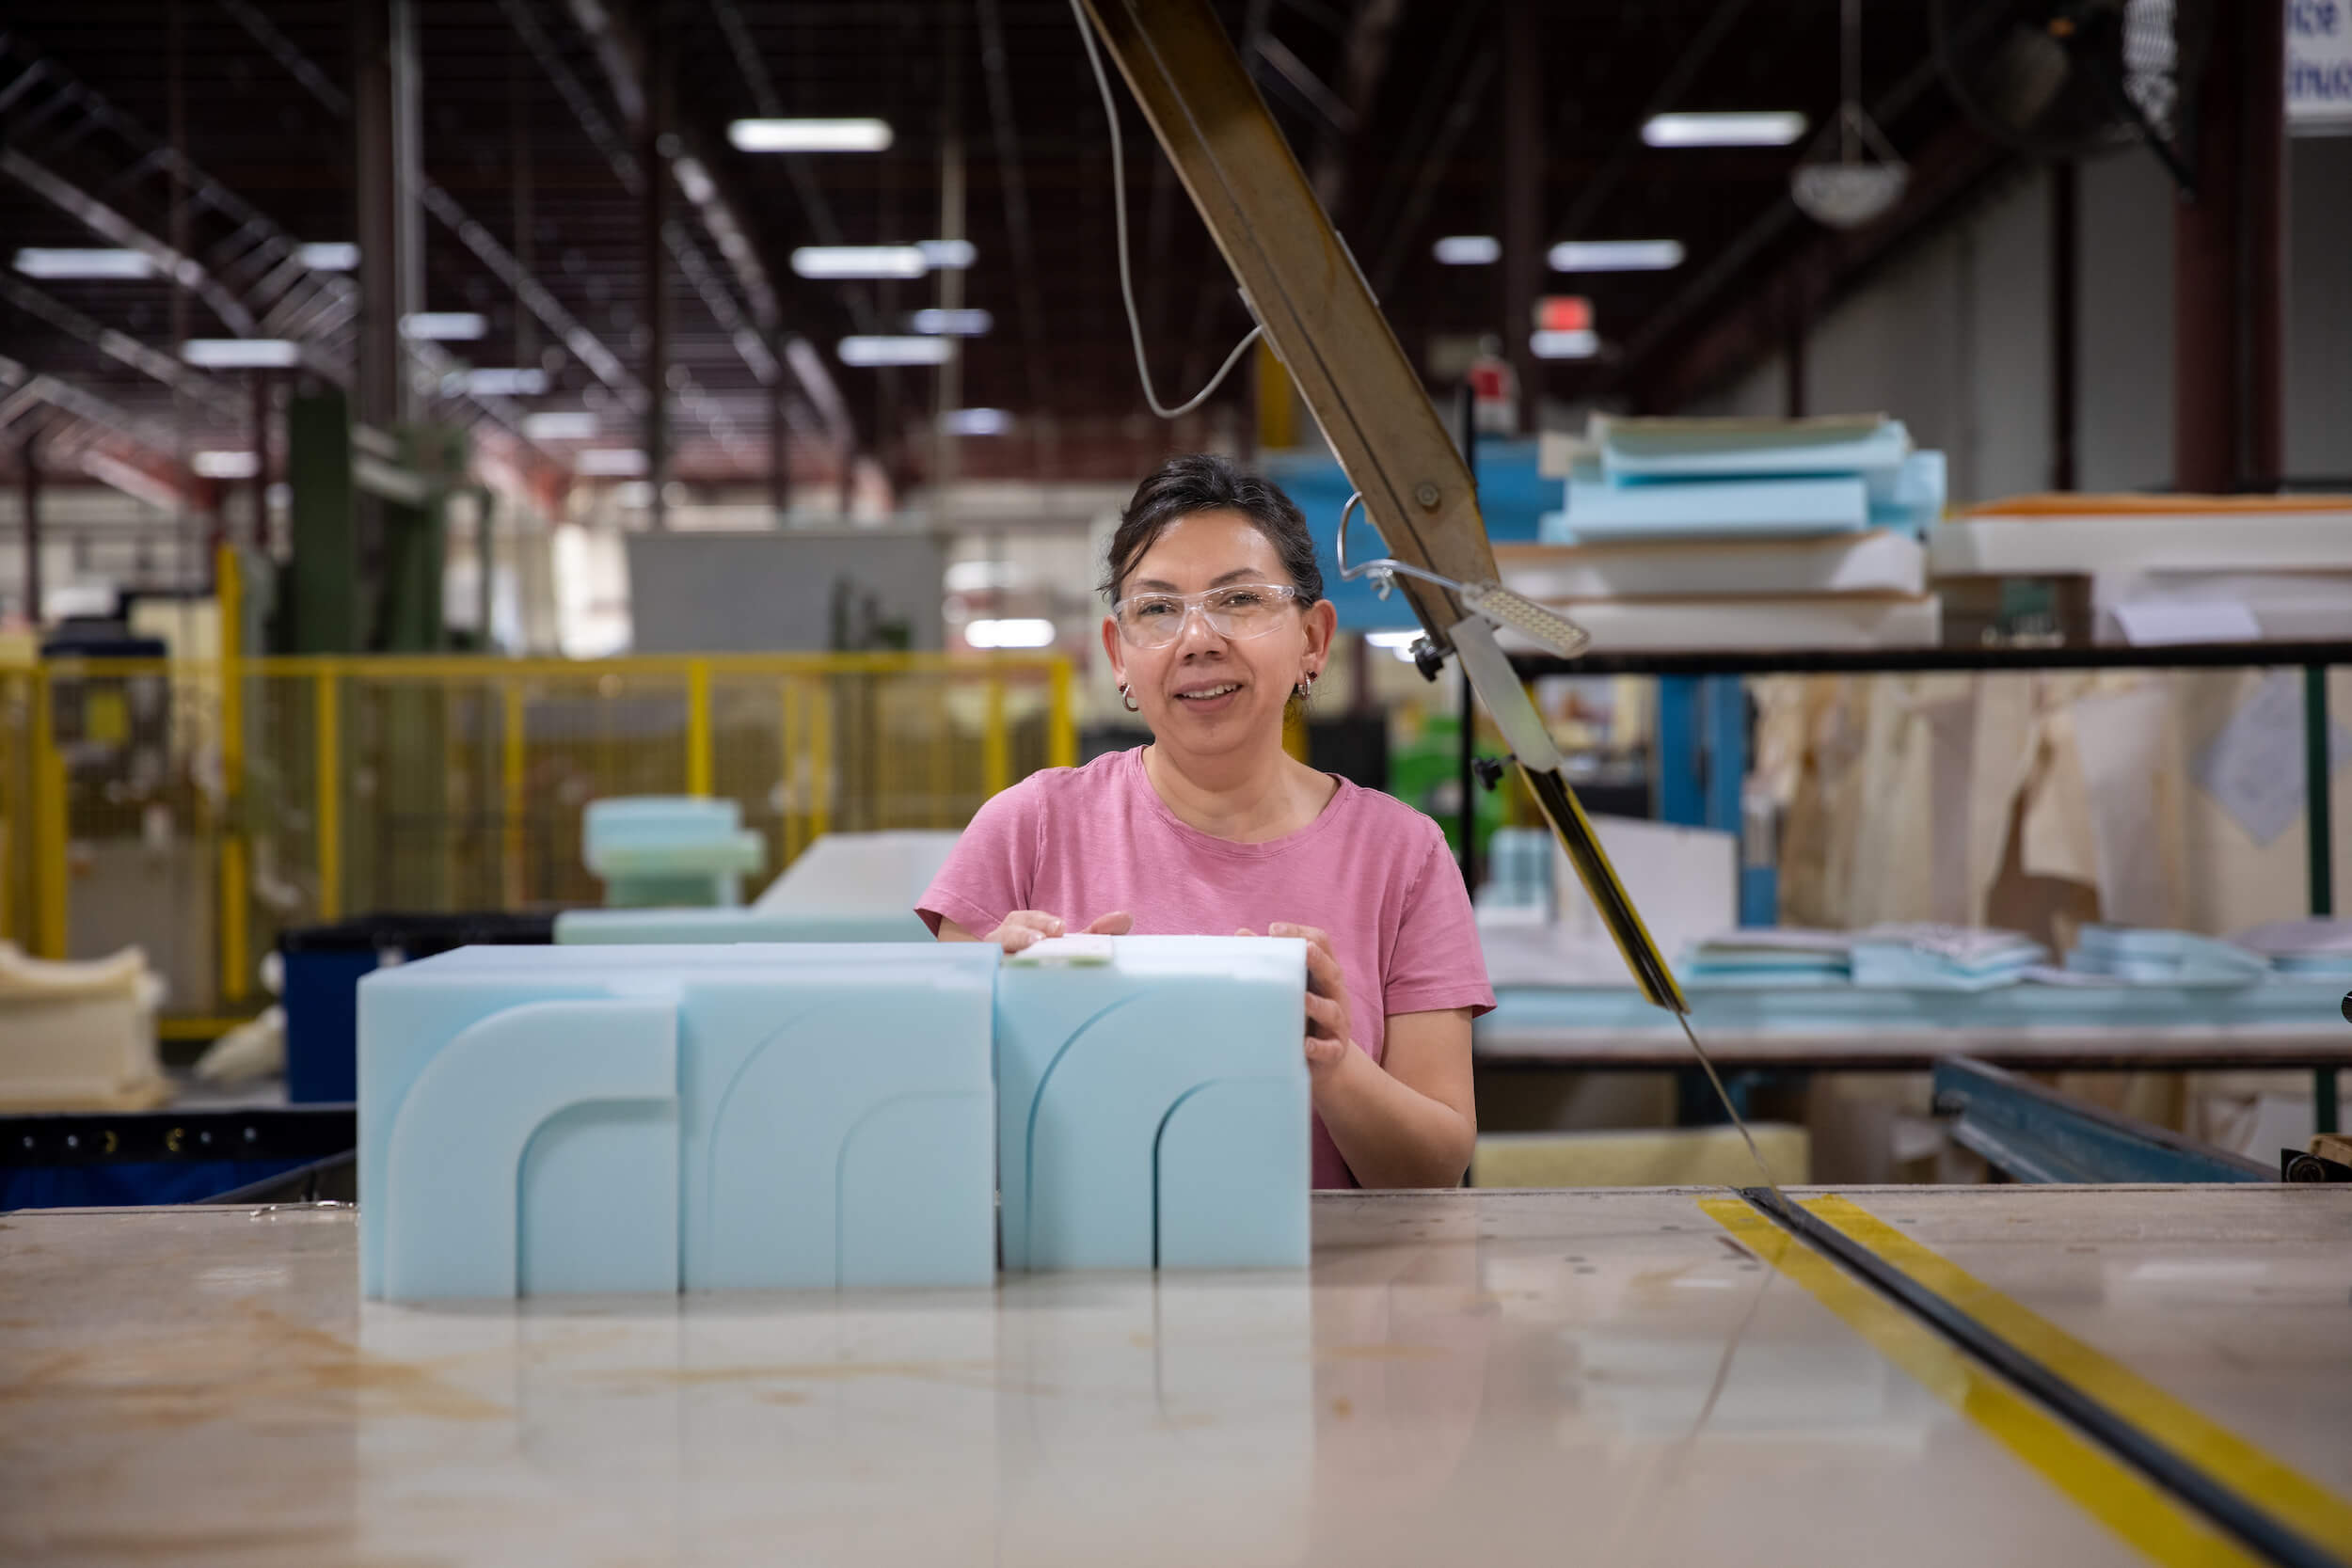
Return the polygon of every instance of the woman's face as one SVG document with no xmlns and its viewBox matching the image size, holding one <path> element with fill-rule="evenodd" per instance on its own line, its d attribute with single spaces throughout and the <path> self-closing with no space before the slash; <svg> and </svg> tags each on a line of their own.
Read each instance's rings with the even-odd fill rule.
<svg viewBox="0 0 2352 1568">
<path fill-rule="evenodd" d="M 1270 632 L 1240 640 L 1218 633 L 1199 611 L 1185 613 L 1176 640 L 1159 648 L 1138 647 L 1121 638 L 1115 616 L 1105 618 L 1102 635 L 1114 669 L 1161 744 L 1198 754 L 1227 753 L 1255 746 L 1280 748 L 1283 707 L 1299 681 L 1322 671 L 1337 613 L 1327 601 L 1305 607 L 1283 604 Z M 1118 591 L 1122 599 L 1149 594 L 1191 594 L 1237 583 L 1292 584 L 1271 541 L 1243 515 L 1221 510 L 1188 515 L 1164 530 L 1131 568 Z"/>
</svg>

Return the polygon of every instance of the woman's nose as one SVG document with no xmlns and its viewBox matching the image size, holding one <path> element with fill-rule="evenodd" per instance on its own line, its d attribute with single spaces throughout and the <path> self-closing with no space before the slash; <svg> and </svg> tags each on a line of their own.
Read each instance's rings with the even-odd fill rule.
<svg viewBox="0 0 2352 1568">
<path fill-rule="evenodd" d="M 1199 645 L 1222 643 L 1223 638 L 1208 622 L 1205 607 L 1198 604 L 1187 604 L 1175 641 L 1179 650 L 1187 651 Z"/>
</svg>

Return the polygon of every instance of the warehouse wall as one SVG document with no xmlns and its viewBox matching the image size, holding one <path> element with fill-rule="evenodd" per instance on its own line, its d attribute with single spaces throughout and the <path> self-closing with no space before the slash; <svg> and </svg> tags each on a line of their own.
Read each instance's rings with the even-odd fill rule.
<svg viewBox="0 0 2352 1568">
<path fill-rule="evenodd" d="M 1954 501 L 1982 500 L 2051 483 L 2050 204 L 2048 173 L 2036 167 L 2003 182 L 1925 242 L 1913 246 L 1816 323 L 1807 340 L 1808 406 L 1816 413 L 1886 411 L 1905 420 L 1920 443 L 1948 452 Z M 2125 150 L 2078 166 L 2076 483 L 2082 490 L 2166 487 L 2172 477 L 2172 185 L 2147 153 Z M 2294 476 L 2352 476 L 2352 138 L 2300 138 L 2290 143 L 2286 469 Z M 1691 413 L 1772 415 L 1784 411 L 1785 367 L 1776 356 L 1691 406 Z"/>
</svg>

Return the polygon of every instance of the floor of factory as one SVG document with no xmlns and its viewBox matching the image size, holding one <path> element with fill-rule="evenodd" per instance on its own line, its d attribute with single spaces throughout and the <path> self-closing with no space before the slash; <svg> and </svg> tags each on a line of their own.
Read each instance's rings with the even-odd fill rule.
<svg viewBox="0 0 2352 1568">
<path fill-rule="evenodd" d="M 1856 1273 L 1727 1189 L 1320 1196 L 1310 1274 L 1011 1276 L 993 1289 L 547 1300 L 418 1308 L 358 1300 L 355 1214 L 347 1207 L 15 1212 L 0 1223 L 0 1557 L 11 1562 L 481 1564 L 765 1561 L 837 1564 L 1799 1562 L 2033 1563 L 2328 1561 L 2352 1548 L 2352 1189 L 2256 1187 L 1792 1189 L 1788 1196 L 1867 1257 Z M 1868 1278 L 1871 1267 L 1908 1278 L 2188 1472 L 2186 1495 L 1981 1360 Z"/>
</svg>

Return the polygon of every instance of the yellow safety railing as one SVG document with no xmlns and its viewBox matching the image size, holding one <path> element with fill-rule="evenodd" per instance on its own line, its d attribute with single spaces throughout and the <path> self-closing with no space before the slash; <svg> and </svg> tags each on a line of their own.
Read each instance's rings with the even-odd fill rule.
<svg viewBox="0 0 2352 1568">
<path fill-rule="evenodd" d="M 0 937 L 44 957 L 90 957 L 136 942 L 167 980 L 173 1015 L 233 1015 L 260 1002 L 257 963 L 283 929 L 373 912 L 550 908 L 600 901 L 580 855 L 582 808 L 602 796 L 690 793 L 731 798 L 768 844 L 771 873 L 827 831 L 961 827 L 988 797 L 1035 769 L 1076 761 L 1070 664 L 1057 657 L 921 654 L 652 656 L 592 661 L 429 656 L 238 657 L 206 660 L 64 658 L 0 669 Z"/>
</svg>

